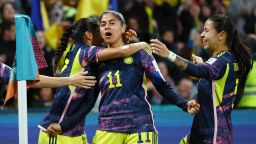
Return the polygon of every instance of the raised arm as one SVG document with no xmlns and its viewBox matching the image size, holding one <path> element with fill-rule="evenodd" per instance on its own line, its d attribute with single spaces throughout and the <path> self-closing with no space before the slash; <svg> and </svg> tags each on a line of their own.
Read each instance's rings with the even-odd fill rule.
<svg viewBox="0 0 256 144">
<path fill-rule="evenodd" d="M 188 60 L 184 59 L 170 51 L 168 49 L 165 44 L 164 44 L 158 40 L 156 39 L 152 39 L 150 40 L 151 42 L 150 46 L 153 52 L 154 53 L 164 58 L 167 58 L 175 64 L 180 70 L 185 71 L 183 70 L 187 69 L 188 65 Z"/>
<path fill-rule="evenodd" d="M 195 64 L 183 58 L 168 50 L 166 46 L 161 42 L 160 41 L 155 39 L 151 39 L 151 43 L 150 45 L 153 52 L 154 53 L 162 57 L 166 58 L 172 62 L 181 70 L 192 76 L 199 78 L 213 79 L 217 79 L 221 78 L 224 74 L 226 69 L 226 63 L 228 63 L 224 60 L 219 59 L 215 58 L 210 58 L 206 63 L 200 64 Z"/>
<path fill-rule="evenodd" d="M 125 45 L 120 47 L 114 48 L 104 48 L 98 55 L 98 61 L 104 61 L 117 58 L 121 58 L 129 56 L 144 48 L 146 48 L 150 46 L 147 43 L 143 42 L 137 42 L 139 43 L 134 43 Z"/>
</svg>

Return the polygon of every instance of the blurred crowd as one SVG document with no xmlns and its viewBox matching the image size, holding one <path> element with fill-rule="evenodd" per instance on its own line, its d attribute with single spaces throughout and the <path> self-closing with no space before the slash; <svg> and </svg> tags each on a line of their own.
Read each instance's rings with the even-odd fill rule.
<svg viewBox="0 0 256 144">
<path fill-rule="evenodd" d="M 136 31 L 138 36 L 134 41 L 144 41 L 149 43 L 149 39 L 156 38 L 162 41 L 170 50 L 187 59 L 191 59 L 191 53 L 201 57 L 205 60 L 209 58 L 208 50 L 202 48 L 200 34 L 203 28 L 203 23 L 211 16 L 218 13 L 226 14 L 232 18 L 243 41 L 251 34 L 255 34 L 256 28 L 256 0 L 116 0 L 117 4 L 117 10 L 123 14 L 126 20 L 128 27 Z M 34 23 L 37 37 L 42 51 L 49 67 L 39 71 L 41 75 L 53 76 L 52 66 L 54 54 L 60 38 L 66 25 L 70 25 L 74 22 L 77 11 L 79 0 L 41 0 L 45 7 L 49 19 L 48 26 L 43 28 Z M 25 14 L 32 16 L 35 9 L 33 2 L 38 0 L 0 0 L 0 29 L 1 33 L 0 40 L 0 61 L 12 67 L 15 54 L 15 27 L 13 15 L 18 13 Z M 178 93 L 187 99 L 192 99 L 197 95 L 196 86 L 198 79 L 188 76 L 180 71 L 170 62 L 155 55 L 160 69 L 164 77 L 171 87 L 175 88 Z M 28 107 L 49 107 L 53 101 L 54 89 L 46 88 L 40 89 L 28 89 Z M 171 104 L 166 100 L 157 92 L 152 84 L 148 80 L 147 84 L 149 96 L 148 98 L 151 104 Z M 6 86 L 0 84 L 0 96 L 4 96 L 6 91 Z M 256 45 L 255 40 L 248 42 L 252 47 Z"/>
</svg>

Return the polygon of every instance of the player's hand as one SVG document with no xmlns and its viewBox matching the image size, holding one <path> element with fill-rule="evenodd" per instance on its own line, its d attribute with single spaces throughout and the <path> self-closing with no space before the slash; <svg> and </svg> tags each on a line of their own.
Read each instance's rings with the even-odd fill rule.
<svg viewBox="0 0 256 144">
<path fill-rule="evenodd" d="M 136 38 L 137 34 L 134 30 L 130 29 L 128 29 L 123 36 L 123 38 L 125 43 L 129 43 L 131 39 L 132 40 L 135 36 Z"/>
<path fill-rule="evenodd" d="M 197 113 L 199 110 L 200 106 L 195 100 L 192 100 L 188 101 L 188 107 L 187 111 L 188 113 L 193 115 Z"/>
<path fill-rule="evenodd" d="M 48 132 L 49 133 L 54 135 L 61 134 L 62 133 L 61 126 L 57 123 L 53 123 L 47 128 Z"/>
<path fill-rule="evenodd" d="M 87 71 L 85 72 L 80 72 L 71 77 L 71 85 L 87 89 L 89 89 L 94 86 L 96 85 L 94 84 L 98 81 L 94 80 L 97 79 L 93 76 L 86 76 L 88 72 Z"/>
<path fill-rule="evenodd" d="M 170 52 L 169 51 L 165 44 L 164 44 L 158 40 L 156 39 L 151 39 L 150 42 L 151 42 L 150 46 L 153 52 L 153 53 L 165 58 L 168 58 Z"/>
<path fill-rule="evenodd" d="M 203 59 L 200 57 L 193 54 L 192 55 L 192 62 L 196 64 L 200 64 L 204 63 Z"/>
</svg>

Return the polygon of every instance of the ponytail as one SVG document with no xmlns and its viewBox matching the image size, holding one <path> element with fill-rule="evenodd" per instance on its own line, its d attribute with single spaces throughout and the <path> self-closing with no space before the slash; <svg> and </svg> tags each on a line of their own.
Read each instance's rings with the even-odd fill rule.
<svg viewBox="0 0 256 144">
<path fill-rule="evenodd" d="M 236 60 L 238 64 L 239 68 L 238 73 L 239 81 L 237 89 L 236 97 L 234 102 L 235 106 L 236 107 L 241 98 L 243 94 L 246 81 L 248 75 L 252 67 L 252 57 L 249 51 L 249 47 L 248 49 L 244 44 L 241 43 L 237 30 L 234 30 L 232 43 L 231 44 L 231 51 L 235 54 Z"/>
<path fill-rule="evenodd" d="M 217 32 L 225 31 L 227 33 L 227 37 L 226 42 L 229 47 L 230 51 L 231 51 L 234 53 L 236 61 L 237 61 L 238 65 L 238 75 L 239 81 L 237 89 L 237 91 L 234 103 L 236 107 L 243 94 L 246 80 L 249 73 L 252 67 L 252 57 L 250 53 L 248 48 L 243 45 L 240 40 L 238 33 L 235 28 L 235 26 L 232 21 L 228 16 L 221 14 L 217 14 L 209 18 L 209 20 L 213 21 L 215 28 Z"/>
<path fill-rule="evenodd" d="M 53 70 L 56 76 L 56 72 L 57 74 L 59 69 L 58 68 L 59 61 L 64 51 L 66 50 L 68 42 L 69 42 L 69 37 L 70 39 L 73 30 L 73 26 L 69 26 L 71 27 L 67 27 L 65 30 L 64 34 L 62 35 L 61 42 L 59 46 L 56 51 L 54 59 L 54 63 Z"/>
<path fill-rule="evenodd" d="M 87 31 L 94 33 L 92 32 L 97 32 L 98 30 L 98 17 L 93 17 L 95 18 L 82 18 L 76 22 L 76 23 L 69 27 L 66 27 L 64 34 L 62 35 L 61 42 L 55 54 L 55 57 L 53 69 L 55 74 L 59 72 L 59 70 L 58 66 L 60 62 L 60 59 L 66 49 L 70 38 L 76 43 L 86 44 L 85 40 L 84 39 L 84 33 Z"/>
</svg>

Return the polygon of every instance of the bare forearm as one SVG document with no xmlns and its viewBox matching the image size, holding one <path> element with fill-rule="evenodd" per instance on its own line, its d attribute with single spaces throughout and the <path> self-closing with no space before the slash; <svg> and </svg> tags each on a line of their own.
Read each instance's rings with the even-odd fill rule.
<svg viewBox="0 0 256 144">
<path fill-rule="evenodd" d="M 40 76 L 40 81 L 31 87 L 36 88 L 41 88 L 46 87 L 48 88 L 59 87 L 72 84 L 71 81 L 70 77 L 52 77 L 41 75 Z"/>
<path fill-rule="evenodd" d="M 181 70 L 182 70 L 182 71 L 186 69 L 188 65 L 188 61 L 182 58 L 171 51 L 169 51 L 165 44 L 164 44 L 158 40 L 156 39 L 151 39 L 151 45 L 150 43 L 151 49 L 154 51 L 152 52 L 162 57 L 167 58 L 172 62 Z"/>
<path fill-rule="evenodd" d="M 135 43 L 127 45 L 120 47 L 120 50 L 122 54 L 120 55 L 123 55 L 125 57 L 129 56 L 135 53 L 140 50 L 149 46 L 147 43 L 143 42 L 138 42 L 140 43 Z"/>
<path fill-rule="evenodd" d="M 188 63 L 188 61 L 179 56 L 176 56 L 176 58 L 173 62 L 178 68 L 179 69 L 183 71 L 187 69 Z"/>
<path fill-rule="evenodd" d="M 143 42 L 139 42 L 139 43 L 130 44 L 115 48 L 107 48 L 101 51 L 98 56 L 98 60 L 100 61 L 104 61 L 113 59 L 117 58 L 121 58 L 129 56 L 146 47 L 149 46 L 147 43 Z"/>
</svg>

